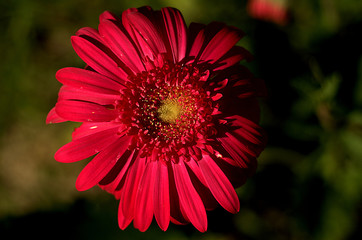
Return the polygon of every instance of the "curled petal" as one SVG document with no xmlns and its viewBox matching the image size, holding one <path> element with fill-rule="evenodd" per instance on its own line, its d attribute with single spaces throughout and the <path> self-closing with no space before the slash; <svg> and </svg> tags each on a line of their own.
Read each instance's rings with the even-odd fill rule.
<svg viewBox="0 0 362 240">
<path fill-rule="evenodd" d="M 217 87 L 213 89 L 215 90 L 213 91 L 218 91 L 226 87 L 227 83 L 228 83 L 228 79 L 225 79 L 217 83 Z"/>
</svg>

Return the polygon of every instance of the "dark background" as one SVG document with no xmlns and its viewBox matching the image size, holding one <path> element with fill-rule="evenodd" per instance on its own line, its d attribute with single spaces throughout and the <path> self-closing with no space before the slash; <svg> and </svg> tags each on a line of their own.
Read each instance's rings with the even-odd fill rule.
<svg viewBox="0 0 362 240">
<path fill-rule="evenodd" d="M 362 79 L 362 0 L 312 0 L 296 1 L 271 0 L 285 5 L 289 12 L 288 23 L 281 25 L 269 21 L 252 18 L 248 13 L 246 0 L 219 1 L 213 0 L 154 1 L 116 0 L 110 1 L 68 0 L 11 0 L 0 2 L 0 222 L 1 239 L 16 239 L 21 236 L 34 237 L 38 239 L 170 239 L 179 240 L 190 239 L 221 240 L 242 239 L 319 239 L 323 240 L 362 239 Z M 212 21 L 222 21 L 242 29 L 248 35 L 238 43 L 250 50 L 255 55 L 255 61 L 246 64 L 255 75 L 265 80 L 270 95 L 262 101 L 262 125 L 268 132 L 269 144 L 260 157 L 258 171 L 243 187 L 237 190 L 241 201 L 241 210 L 235 216 L 220 208 L 208 213 L 209 227 L 206 233 L 200 233 L 191 226 L 176 226 L 171 224 L 167 232 L 162 232 L 154 221 L 146 233 L 141 233 L 131 226 L 124 231 L 118 229 L 117 218 L 118 201 L 96 187 L 86 192 L 77 192 L 74 185 L 77 175 L 87 161 L 71 164 L 57 163 L 52 156 L 56 150 L 70 140 L 72 130 L 78 124 L 68 123 L 45 125 L 46 114 L 54 106 L 60 85 L 53 76 L 58 69 L 69 66 L 84 67 L 84 63 L 75 54 L 70 43 L 70 38 L 79 28 L 87 26 L 97 27 L 99 14 L 108 9 L 119 16 L 126 8 L 149 5 L 156 9 L 166 6 L 178 7 L 182 12 L 187 23 L 195 22 L 208 23 Z"/>
</svg>

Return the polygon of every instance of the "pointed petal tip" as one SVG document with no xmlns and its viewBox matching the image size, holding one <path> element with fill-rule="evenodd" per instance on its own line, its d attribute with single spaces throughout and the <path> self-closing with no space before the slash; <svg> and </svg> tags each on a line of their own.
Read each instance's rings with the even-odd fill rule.
<svg viewBox="0 0 362 240">
<path fill-rule="evenodd" d="M 163 225 L 159 225 L 160 229 L 165 232 L 168 228 L 169 226 L 169 221 L 167 224 Z"/>
<path fill-rule="evenodd" d="M 229 209 L 232 211 L 229 211 L 230 213 L 235 214 L 239 212 L 240 210 L 240 202 L 238 198 L 237 204 L 236 202 L 234 206 L 233 204 L 233 209 Z"/>
<path fill-rule="evenodd" d="M 76 44 L 78 38 L 81 38 L 78 36 L 74 35 L 73 37 L 72 35 L 70 39 L 73 46 Z"/>
<path fill-rule="evenodd" d="M 49 117 L 47 117 L 45 123 L 48 124 L 54 124 L 55 122 L 54 123 L 52 119 L 49 119 Z"/>
<path fill-rule="evenodd" d="M 158 225 L 162 231 L 166 231 L 168 229 L 170 221 L 170 217 L 169 215 L 167 219 L 164 219 L 160 221 L 160 219 L 156 217 L 156 216 L 155 214 L 155 218 Z"/>
<path fill-rule="evenodd" d="M 141 232 L 146 232 L 148 230 L 149 226 L 140 226 L 138 227 L 134 227 L 136 228 Z"/>
<path fill-rule="evenodd" d="M 207 221 L 206 224 L 198 226 L 196 226 L 194 225 L 196 229 L 202 233 L 206 232 L 207 230 Z"/>
<path fill-rule="evenodd" d="M 69 159 L 63 154 L 62 153 L 62 148 L 61 148 L 54 154 L 54 159 L 58 162 L 63 163 L 67 163 L 70 162 L 66 159 Z"/>
<path fill-rule="evenodd" d="M 104 11 L 100 16 L 99 18 L 99 22 L 102 22 L 108 20 L 118 21 L 119 20 L 112 12 L 108 11 Z"/>
<path fill-rule="evenodd" d="M 199 195 L 193 185 L 185 167 L 184 163 L 180 160 L 180 164 L 172 164 L 173 168 L 174 178 L 178 195 L 179 195 L 179 199 L 181 208 L 181 212 L 185 213 L 185 215 L 189 220 L 195 227 L 197 229 L 201 232 L 205 232 L 207 229 L 207 217 L 205 208 L 203 203 Z"/>
<path fill-rule="evenodd" d="M 125 217 L 125 216 L 122 209 L 122 204 L 121 204 L 122 202 L 120 201 L 118 209 L 118 225 L 121 230 L 125 230 L 131 222 L 133 218 L 134 217 Z"/>
<path fill-rule="evenodd" d="M 222 207 L 229 212 L 234 213 L 238 212 L 240 208 L 240 204 L 239 199 L 232 185 L 226 175 L 222 171 L 219 167 L 210 156 L 204 155 L 202 160 L 199 161 L 199 166 L 204 177 L 212 194 Z"/>
<path fill-rule="evenodd" d="M 122 219 L 118 218 L 118 225 L 121 230 L 125 230 L 129 225 L 132 220 L 127 221 L 127 219 Z"/>
<path fill-rule="evenodd" d="M 79 191 L 84 191 L 88 190 L 93 187 L 93 185 L 85 184 L 85 182 L 80 180 L 77 180 L 80 178 L 77 178 L 75 185 L 76 189 Z"/>
<path fill-rule="evenodd" d="M 119 223 L 119 228 L 122 230 L 124 230 L 128 227 L 120 224 Z"/>
<path fill-rule="evenodd" d="M 67 121 L 68 120 L 66 120 L 59 116 L 56 112 L 55 107 L 53 107 L 49 112 L 46 118 L 46 124 L 48 124 L 59 123 Z"/>
<path fill-rule="evenodd" d="M 144 232 L 147 231 L 150 226 L 152 222 L 152 217 L 150 222 L 149 222 L 146 220 L 141 221 L 137 221 L 136 216 L 133 222 L 134 227 L 140 231 L 140 232 Z"/>
</svg>

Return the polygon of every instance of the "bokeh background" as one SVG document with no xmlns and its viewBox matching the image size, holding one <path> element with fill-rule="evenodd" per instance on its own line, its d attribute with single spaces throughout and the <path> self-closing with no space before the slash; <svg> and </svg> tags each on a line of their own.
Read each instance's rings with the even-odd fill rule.
<svg viewBox="0 0 362 240">
<path fill-rule="evenodd" d="M 17 239 L 22 236 L 44 239 L 178 239 L 232 240 L 237 239 L 318 239 L 323 240 L 362 239 L 362 34 L 362 1 L 354 0 L 268 0 L 270 4 L 277 4 L 277 10 L 267 11 L 258 5 L 249 6 L 253 0 L 184 0 L 180 1 L 162 0 L 9 0 L 0 2 L 0 223 L 0 239 Z M 58 69 L 69 66 L 85 67 L 72 49 L 69 38 L 80 28 L 86 26 L 97 27 L 99 14 L 108 9 L 119 15 L 125 8 L 149 5 L 156 9 L 167 6 L 177 7 L 182 11 L 187 23 L 194 22 L 208 23 L 212 21 L 222 21 L 244 30 L 248 35 L 238 43 L 250 50 L 255 55 L 255 61 L 245 64 L 259 77 L 265 80 L 269 93 L 268 97 L 262 100 L 262 126 L 268 131 L 269 145 L 260 157 L 258 171 L 238 192 L 241 203 L 240 213 L 233 215 L 220 208 L 208 213 L 209 227 L 207 233 L 200 233 L 191 226 L 170 226 L 168 232 L 162 232 L 154 222 L 146 233 L 141 233 L 131 226 L 124 231 L 117 228 L 117 202 L 112 196 L 96 187 L 85 192 L 77 192 L 74 185 L 76 178 L 86 161 L 70 164 L 57 163 L 53 157 L 56 150 L 70 140 L 75 123 L 45 125 L 46 114 L 55 104 L 60 85 L 53 76 Z"/>
</svg>

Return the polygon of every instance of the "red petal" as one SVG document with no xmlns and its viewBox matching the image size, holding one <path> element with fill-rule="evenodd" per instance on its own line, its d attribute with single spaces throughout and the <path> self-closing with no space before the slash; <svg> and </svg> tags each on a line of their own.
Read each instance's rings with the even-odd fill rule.
<svg viewBox="0 0 362 240">
<path fill-rule="evenodd" d="M 202 159 L 198 163 L 201 170 L 204 176 L 210 190 L 213 195 L 223 208 L 232 213 L 238 212 L 240 208 L 240 205 L 238 197 L 232 185 L 228 179 L 225 175 L 210 156 L 204 155 Z"/>
<path fill-rule="evenodd" d="M 129 145 L 131 138 L 123 136 L 111 144 L 92 159 L 81 172 L 78 177 L 76 182 L 76 186 L 77 190 L 82 191 L 87 190 L 100 182 L 109 172 L 114 166 L 127 149 Z"/>
<path fill-rule="evenodd" d="M 162 8 L 162 12 L 165 24 L 168 37 L 173 55 L 174 61 L 177 62 L 181 61 L 185 56 L 187 44 L 187 40 L 186 27 L 182 14 L 176 9 L 172 8 Z"/>
<path fill-rule="evenodd" d="M 233 143 L 232 144 L 230 139 L 225 137 L 226 138 L 218 138 L 218 139 L 221 143 L 223 148 L 226 150 L 237 164 L 239 166 L 243 168 L 248 168 L 248 164 L 246 164 L 254 159 L 250 155 L 246 155 L 246 154 L 244 151 L 245 147 L 240 147 L 238 146 Z"/>
<path fill-rule="evenodd" d="M 187 162 L 186 161 L 187 165 L 195 175 L 198 179 L 204 186 L 208 186 L 203 175 L 202 174 L 201 170 L 200 169 L 196 162 L 196 160 L 191 160 Z"/>
<path fill-rule="evenodd" d="M 121 181 L 124 183 L 124 177 L 129 169 L 129 167 L 134 157 L 136 150 L 132 150 L 132 151 L 127 149 L 127 150 L 120 158 L 117 162 L 116 164 L 108 173 L 99 183 L 99 186 L 103 189 L 113 194 L 117 197 L 117 196 L 124 184 L 122 184 Z"/>
<path fill-rule="evenodd" d="M 207 229 L 207 218 L 205 208 L 200 197 L 193 186 L 187 171 L 182 160 L 177 164 L 172 164 L 175 180 L 177 191 L 179 196 L 180 202 L 182 209 L 192 224 L 201 232 L 205 232 Z"/>
<path fill-rule="evenodd" d="M 242 79 L 236 82 L 233 86 L 233 92 L 239 96 L 237 97 L 242 99 L 254 97 L 263 97 L 267 96 L 267 90 L 264 81 L 261 79 L 255 78 L 251 78 L 249 79 Z"/>
<path fill-rule="evenodd" d="M 233 120 L 230 125 L 231 129 L 225 133 L 226 137 L 217 138 L 225 149 L 238 164 L 241 167 L 246 168 L 255 161 L 255 157 L 257 157 L 265 147 L 266 141 L 266 137 L 263 130 L 260 126 L 253 122 L 247 119 L 237 115 L 231 117 L 225 118 L 228 120 Z"/>
<path fill-rule="evenodd" d="M 140 58 L 139 54 L 130 40 L 120 28 L 113 22 L 108 20 L 105 20 L 100 23 L 99 28 L 100 33 L 104 37 L 107 44 L 110 48 L 117 56 L 120 60 L 126 64 L 133 72 L 138 73 L 145 70 L 145 68 Z"/>
<path fill-rule="evenodd" d="M 234 127 L 238 127 L 234 131 L 230 131 L 236 133 L 237 136 L 239 136 L 238 140 L 244 139 L 248 141 L 254 145 L 255 146 L 264 148 L 266 143 L 266 136 L 264 130 L 257 124 L 243 117 L 236 115 L 230 117 L 224 118 L 228 120 L 233 120 L 231 126 Z M 259 155 L 259 153 L 256 154 Z"/>
<path fill-rule="evenodd" d="M 125 88 L 120 84 L 107 77 L 96 72 L 83 69 L 68 67 L 69 68 L 64 68 L 57 71 L 56 76 L 57 80 L 62 83 L 76 88 L 80 88 L 91 91 L 106 94 L 119 94 L 119 91 Z"/>
<path fill-rule="evenodd" d="M 119 223 L 121 230 L 128 226 L 124 224 L 129 222 L 128 221 L 133 219 L 137 210 L 135 205 L 137 193 L 137 190 L 139 186 L 141 177 L 144 173 L 145 167 L 145 158 L 142 158 L 138 155 L 131 166 L 130 166 L 120 198 L 121 204 L 120 208 L 122 208 L 122 212 L 126 221 L 122 223 Z"/>
<path fill-rule="evenodd" d="M 127 73 L 122 70 L 117 64 L 108 54 L 88 40 L 82 37 L 76 36 L 72 36 L 71 39 L 73 47 L 79 57 L 93 69 L 99 73 L 111 79 L 113 79 L 123 84 L 127 77 Z"/>
<path fill-rule="evenodd" d="M 97 122 L 105 122 L 113 120 L 118 116 L 117 111 L 109 109 L 105 107 L 94 103 L 84 102 L 72 100 L 64 100 L 62 101 L 58 101 L 56 105 L 56 113 L 61 117 L 70 121 L 81 122 L 86 122 L 90 121 Z"/>
<path fill-rule="evenodd" d="M 252 56 L 250 52 L 246 50 L 246 49 L 239 46 L 235 46 L 221 58 L 220 59 L 217 63 L 221 67 L 217 67 L 213 70 L 215 71 L 222 70 L 229 67 L 234 65 L 243 60 L 246 59 L 248 62 L 252 60 Z"/>
<path fill-rule="evenodd" d="M 119 228 L 123 230 L 131 223 L 132 219 L 133 218 L 128 218 L 124 215 L 123 210 L 122 204 L 122 200 L 120 200 L 118 210 L 118 220 Z"/>
<path fill-rule="evenodd" d="M 80 29 L 76 32 L 76 36 L 81 36 L 85 37 L 84 36 L 95 39 L 96 40 L 99 42 L 103 42 L 103 41 L 97 30 L 93 28 L 89 27 L 85 27 Z"/>
<path fill-rule="evenodd" d="M 155 178 L 156 178 L 154 188 L 154 210 L 155 218 L 158 224 L 163 231 L 166 231 L 169 225 L 170 219 L 170 209 L 169 188 L 169 184 L 168 171 L 167 167 L 164 163 L 160 161 L 156 161 L 157 163 L 157 172 Z"/>
<path fill-rule="evenodd" d="M 223 79 L 225 80 L 222 80 L 218 82 L 217 83 L 218 86 L 215 88 L 214 87 L 214 91 L 218 91 L 226 87 L 227 83 L 228 83 L 228 79 Z"/>
<path fill-rule="evenodd" d="M 137 209 L 135 212 L 134 222 L 134 226 L 142 232 L 146 231 L 150 225 L 152 221 L 153 213 L 153 207 L 154 203 L 153 197 L 155 184 L 155 180 L 157 167 L 157 161 L 152 161 L 147 163 L 146 167 L 139 185 L 137 193 L 136 202 Z"/>
<path fill-rule="evenodd" d="M 200 58 L 201 61 L 210 61 L 208 62 L 213 63 L 218 60 L 225 54 L 240 40 L 243 35 L 243 34 L 240 30 L 229 27 L 223 27 L 209 42 L 203 51 Z"/>
<path fill-rule="evenodd" d="M 62 118 L 56 113 L 55 108 L 56 107 L 53 107 L 48 114 L 46 119 L 46 123 L 49 124 L 54 123 L 58 123 L 67 121 L 67 120 Z"/>
<path fill-rule="evenodd" d="M 220 93 L 216 93 L 213 97 L 210 98 L 214 101 L 216 101 L 223 97 L 224 96 Z"/>
<path fill-rule="evenodd" d="M 74 130 L 72 134 L 72 136 L 73 140 L 87 136 L 112 128 L 114 128 L 115 130 L 113 131 L 118 132 L 122 132 L 121 129 L 122 131 L 125 127 L 125 126 L 119 123 L 109 122 L 98 123 L 88 122 L 84 122 L 86 123 L 82 123 L 82 125 Z M 115 128 L 120 128 L 120 130 L 118 130 Z"/>
<path fill-rule="evenodd" d="M 119 18 L 117 17 L 112 13 L 108 11 L 104 11 L 100 16 L 99 18 L 99 22 L 103 22 L 104 20 L 108 20 L 120 22 L 121 23 Z"/>
<path fill-rule="evenodd" d="M 65 85 L 60 88 L 59 94 L 58 101 L 68 100 L 72 100 L 90 102 L 102 105 L 113 105 L 118 100 L 120 100 L 120 95 L 118 94 L 106 94 L 90 91 L 85 90 L 81 88 L 76 88 L 69 86 Z"/>
<path fill-rule="evenodd" d="M 218 204 L 209 189 L 209 187 L 206 182 L 204 177 L 198 165 L 195 160 L 191 159 L 193 160 L 188 161 L 187 164 L 191 171 L 189 171 L 190 177 L 193 184 L 196 190 L 200 196 L 203 202 L 206 209 L 207 210 L 211 210 L 215 209 L 218 205 Z"/>
<path fill-rule="evenodd" d="M 55 159 L 60 162 L 68 163 L 77 161 L 82 160 L 95 154 L 107 147 L 109 144 L 113 143 L 116 139 L 120 137 L 117 133 L 118 131 L 118 127 L 114 127 L 80 138 L 76 139 L 60 148 L 55 154 Z"/>
<path fill-rule="evenodd" d="M 135 10 L 133 11 L 127 11 L 123 12 L 122 18 L 123 24 L 132 38 L 138 45 L 140 52 L 147 56 L 152 60 L 156 58 L 158 54 L 162 53 L 166 53 L 166 49 L 164 44 L 162 38 L 156 28 L 148 18 L 145 15 Z"/>
<path fill-rule="evenodd" d="M 198 57 L 198 55 L 199 55 L 205 40 L 205 32 L 203 28 L 197 35 L 193 43 L 190 51 L 189 56 L 194 57 Z"/>
<path fill-rule="evenodd" d="M 175 224 L 182 225 L 190 223 L 188 222 L 186 215 L 185 217 L 181 211 L 181 207 L 176 187 L 175 180 L 173 179 L 175 179 L 172 167 L 169 164 L 168 167 L 169 185 L 169 189 L 170 199 L 169 197 L 170 203 L 170 215 L 171 213 L 170 221 Z"/>
</svg>

